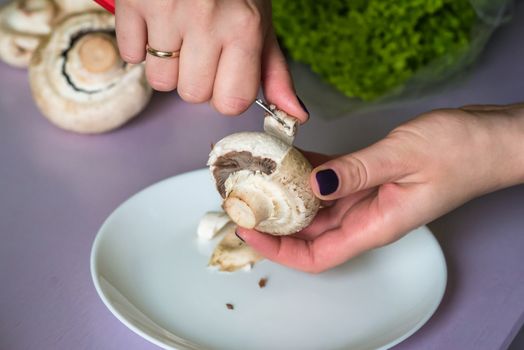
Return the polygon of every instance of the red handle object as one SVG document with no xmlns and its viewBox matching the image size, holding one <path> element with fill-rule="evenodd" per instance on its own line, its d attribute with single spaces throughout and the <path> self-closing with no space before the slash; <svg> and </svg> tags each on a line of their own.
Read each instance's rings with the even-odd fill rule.
<svg viewBox="0 0 524 350">
<path fill-rule="evenodd" d="M 100 5 L 105 9 L 110 12 L 114 14 L 115 12 L 115 0 L 93 0 L 96 2 Z"/>
</svg>

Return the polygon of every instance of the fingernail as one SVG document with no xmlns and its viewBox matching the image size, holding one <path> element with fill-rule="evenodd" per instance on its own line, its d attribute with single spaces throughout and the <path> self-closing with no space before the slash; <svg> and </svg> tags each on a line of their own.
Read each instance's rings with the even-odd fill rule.
<svg viewBox="0 0 524 350">
<path fill-rule="evenodd" d="M 339 180 L 337 174 L 331 169 L 326 169 L 320 171 L 316 173 L 316 179 L 319 189 L 321 195 L 328 195 L 334 193 L 338 188 L 339 184 Z"/>
<path fill-rule="evenodd" d="M 243 242 L 245 242 L 243 238 L 238 234 L 237 230 L 235 230 L 235 235 Z"/>
<path fill-rule="evenodd" d="M 308 115 L 309 117 L 309 112 L 305 105 L 298 95 L 296 95 L 297 98 L 301 106 Z"/>
</svg>

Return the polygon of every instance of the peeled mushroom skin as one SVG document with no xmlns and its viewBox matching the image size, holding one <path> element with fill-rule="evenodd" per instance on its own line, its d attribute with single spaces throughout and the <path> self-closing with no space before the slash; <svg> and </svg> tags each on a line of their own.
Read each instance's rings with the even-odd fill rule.
<svg viewBox="0 0 524 350">
<path fill-rule="evenodd" d="M 230 135 L 219 141 L 211 152 L 208 163 L 219 193 L 223 199 L 223 208 L 235 223 L 242 227 L 256 229 L 263 232 L 275 235 L 287 235 L 295 233 L 306 227 L 312 220 L 319 209 L 319 201 L 312 192 L 309 183 L 309 176 L 312 170 L 312 166 L 302 154 L 291 145 L 272 135 L 266 133 L 250 132 L 244 132 Z"/>
<path fill-rule="evenodd" d="M 110 14 L 103 11 L 92 11 L 66 17 L 55 26 L 51 35 L 42 41 L 34 54 L 29 67 L 29 76 L 32 93 L 37 105 L 43 114 L 53 123 L 63 129 L 80 133 L 101 133 L 117 128 L 138 114 L 148 103 L 152 91 L 146 81 L 143 64 L 131 65 L 124 62 L 120 57 L 116 43 L 114 17 Z"/>
<path fill-rule="evenodd" d="M 270 105 L 269 107 L 271 111 L 275 114 L 277 118 L 275 118 L 268 114 L 265 115 L 264 122 L 264 130 L 265 132 L 278 138 L 291 146 L 293 143 L 297 132 L 298 124 L 298 120 L 282 111 L 277 109 L 275 105 Z"/>
<path fill-rule="evenodd" d="M 205 213 L 201 219 L 197 228 L 197 235 L 200 241 L 208 241 L 214 238 L 221 230 L 225 225 L 232 221 L 229 217 L 225 212 L 221 211 L 212 211 Z"/>
<path fill-rule="evenodd" d="M 43 37 L 49 34 L 51 30 L 52 23 L 58 11 L 53 1 L 49 0 L 15 0 L 0 7 L 0 60 L 1 60 L 13 66 L 22 68 L 27 67 L 34 51 Z"/>
<path fill-rule="evenodd" d="M 236 225 L 233 223 L 229 223 L 220 231 L 225 231 L 225 235 L 215 248 L 209 262 L 208 266 L 218 268 L 219 271 L 228 272 L 233 272 L 242 269 L 248 269 L 263 258 L 260 255 L 245 243 L 238 238 L 235 233 Z"/>
</svg>

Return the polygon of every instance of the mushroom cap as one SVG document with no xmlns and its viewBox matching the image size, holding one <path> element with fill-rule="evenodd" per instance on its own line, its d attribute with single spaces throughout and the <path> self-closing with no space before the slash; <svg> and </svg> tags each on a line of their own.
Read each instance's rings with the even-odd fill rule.
<svg viewBox="0 0 524 350">
<path fill-rule="evenodd" d="M 249 152 L 254 157 L 265 158 L 270 159 L 276 162 L 280 162 L 286 155 L 292 147 L 292 146 L 273 136 L 266 133 L 256 132 L 241 132 L 226 136 L 214 145 L 209 157 L 207 165 L 212 166 L 216 163 L 217 159 L 222 156 L 231 152 Z"/>
<path fill-rule="evenodd" d="M 220 194 L 224 198 L 223 207 L 234 222 L 243 227 L 254 228 L 263 232 L 278 235 L 285 235 L 295 233 L 307 226 L 315 216 L 319 206 L 319 201 L 314 195 L 309 184 L 309 176 L 312 169 L 311 164 L 307 160 L 298 150 L 276 137 L 266 133 L 252 132 L 245 132 L 230 135 L 219 141 L 214 147 L 210 155 L 208 163 Z"/>
<path fill-rule="evenodd" d="M 0 8 L 0 59 L 9 64 L 16 67 L 27 67 L 34 51 L 43 37 L 50 33 L 51 29 L 51 25 L 57 13 L 57 9 L 53 1 L 45 0 L 16 0 L 7 4 Z"/>
<path fill-rule="evenodd" d="M 34 54 L 29 67 L 29 75 L 32 92 L 35 100 L 42 113 L 54 124 L 64 129 L 81 133 L 99 133 L 109 131 L 122 125 L 140 112 L 146 105 L 150 98 L 152 91 L 146 81 L 143 65 L 128 65 L 120 59 L 115 37 L 114 17 L 106 12 L 93 11 L 66 17 L 55 26 L 51 35 L 42 41 Z"/>
</svg>

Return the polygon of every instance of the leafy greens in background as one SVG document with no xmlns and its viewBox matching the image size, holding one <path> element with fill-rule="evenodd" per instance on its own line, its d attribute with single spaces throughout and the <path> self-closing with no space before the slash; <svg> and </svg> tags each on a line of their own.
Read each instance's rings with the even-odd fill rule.
<svg viewBox="0 0 524 350">
<path fill-rule="evenodd" d="M 468 0 L 273 0 L 273 20 L 279 39 L 292 59 L 309 65 L 312 70 L 347 96 L 369 101 L 402 88 L 405 83 L 418 72 L 433 62 L 438 62 L 438 67 L 431 67 L 434 75 L 452 65 L 468 51 L 474 39 L 474 29 L 477 19 L 476 13 Z"/>
</svg>

